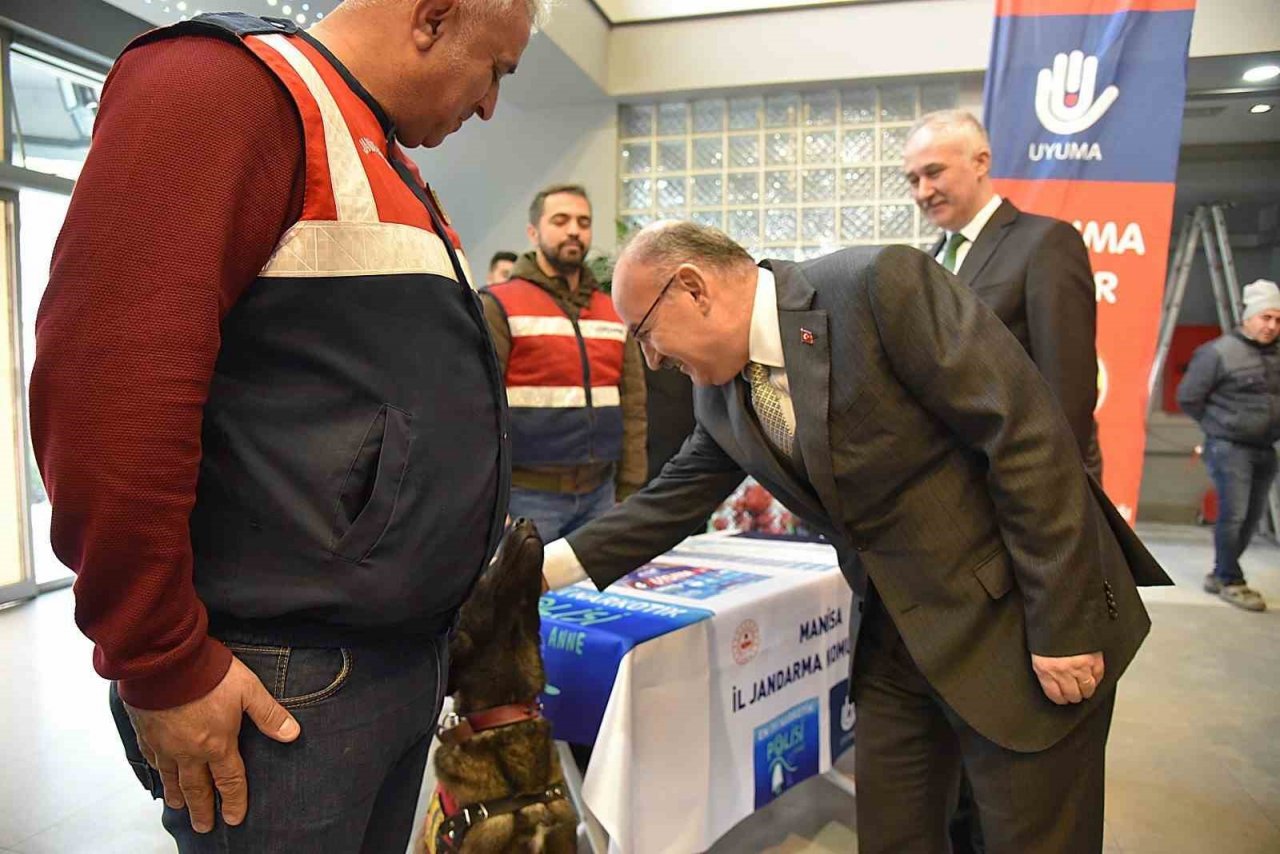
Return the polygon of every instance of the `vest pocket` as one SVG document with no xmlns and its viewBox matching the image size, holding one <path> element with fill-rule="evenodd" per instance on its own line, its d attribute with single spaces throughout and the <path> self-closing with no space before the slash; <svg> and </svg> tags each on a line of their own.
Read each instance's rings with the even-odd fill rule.
<svg viewBox="0 0 1280 854">
<path fill-rule="evenodd" d="M 368 556 L 390 524 L 409 457 L 411 414 L 384 403 L 375 416 L 353 461 L 340 491 L 334 521 L 334 540 L 330 551 L 349 561 L 359 561 Z"/>
</svg>

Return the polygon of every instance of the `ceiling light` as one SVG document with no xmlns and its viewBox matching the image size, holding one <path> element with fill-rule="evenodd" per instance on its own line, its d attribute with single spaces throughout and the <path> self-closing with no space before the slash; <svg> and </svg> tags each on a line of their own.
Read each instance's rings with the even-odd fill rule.
<svg viewBox="0 0 1280 854">
<path fill-rule="evenodd" d="M 273 7 L 277 5 L 277 0 L 266 0 L 268 6 L 269 6 Z"/>
<path fill-rule="evenodd" d="M 304 13 L 299 13 L 294 17 L 298 24 L 302 24 L 306 23 L 307 17 Z"/>
<path fill-rule="evenodd" d="M 1270 112 L 1273 107 L 1269 104 L 1263 104 L 1256 104 L 1250 108 L 1250 114 L 1262 114 Z"/>
<path fill-rule="evenodd" d="M 1252 67 L 1243 74 L 1243 81 L 1253 83 L 1267 82 L 1280 76 L 1280 66 L 1271 64 Z"/>
<path fill-rule="evenodd" d="M 289 4 L 284 4 L 281 8 L 282 13 L 287 16 L 292 15 L 292 8 Z"/>
<path fill-rule="evenodd" d="M 180 0 L 175 4 L 177 10 L 181 12 L 185 12 L 187 8 L 187 4 L 184 0 Z"/>
</svg>

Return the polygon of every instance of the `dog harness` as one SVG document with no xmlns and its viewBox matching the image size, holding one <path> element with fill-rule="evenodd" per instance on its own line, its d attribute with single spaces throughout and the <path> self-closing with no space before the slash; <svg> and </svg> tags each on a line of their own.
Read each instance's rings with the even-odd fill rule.
<svg viewBox="0 0 1280 854">
<path fill-rule="evenodd" d="M 461 851 L 466 836 L 470 829 L 491 817 L 516 813 L 529 806 L 549 803 L 568 798 L 563 784 L 556 783 L 539 792 L 459 807 L 455 800 L 438 784 L 428 812 L 428 839 L 435 841 L 432 850 L 435 854 L 456 854 Z"/>
<path fill-rule="evenodd" d="M 549 803 L 567 798 L 563 785 L 558 783 L 538 792 L 460 806 L 444 787 L 438 783 L 428 811 L 428 836 L 433 854 L 455 854 L 460 851 L 466 835 L 471 828 L 491 817 L 515 813 L 529 806 Z M 441 743 L 452 745 L 464 743 L 480 732 L 496 729 L 527 721 L 542 719 L 542 705 L 534 700 L 525 703 L 509 704 L 459 715 L 452 712 L 445 716 L 437 731 Z"/>
</svg>

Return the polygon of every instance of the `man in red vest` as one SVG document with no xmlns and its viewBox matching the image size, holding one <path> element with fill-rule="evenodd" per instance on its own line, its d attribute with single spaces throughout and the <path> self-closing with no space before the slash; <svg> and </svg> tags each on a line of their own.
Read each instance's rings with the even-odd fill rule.
<svg viewBox="0 0 1280 854">
<path fill-rule="evenodd" d="M 511 515 L 532 518 L 545 541 L 560 538 L 598 516 L 645 483 L 647 473 L 645 380 L 639 351 L 585 262 L 592 240 L 592 207 L 583 187 L 569 184 L 547 187 L 536 195 L 530 207 L 528 235 L 535 248 L 518 259 L 508 282 L 487 287 L 482 300 L 505 380 L 511 416 L 512 466 Z"/>
<path fill-rule="evenodd" d="M 347 0 L 308 32 L 289 21 L 228 12 L 146 33 L 122 53 L 105 86 L 89 155 L 69 207 L 38 318 L 30 413 L 35 449 L 53 506 L 52 546 L 76 574 L 76 623 L 95 644 L 94 667 L 107 680 L 125 754 L 143 785 L 166 802 L 162 821 L 182 852 L 405 851 L 447 675 L 447 633 L 502 533 L 509 481 L 505 392 L 461 243 L 441 206 L 400 147 L 437 146 L 471 117 L 491 118 L 502 78 L 515 70 L 541 7 L 535 0 Z"/>
</svg>

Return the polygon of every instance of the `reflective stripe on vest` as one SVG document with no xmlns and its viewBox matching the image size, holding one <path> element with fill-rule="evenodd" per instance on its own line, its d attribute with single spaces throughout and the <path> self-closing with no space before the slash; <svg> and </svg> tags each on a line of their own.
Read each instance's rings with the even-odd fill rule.
<svg viewBox="0 0 1280 854">
<path fill-rule="evenodd" d="M 513 431 L 513 461 L 515 465 L 568 465 L 598 461 L 614 461 L 620 458 L 622 426 L 620 387 L 627 330 L 606 294 L 596 291 L 575 324 L 551 294 L 532 282 L 518 279 L 488 288 L 507 316 L 512 344 L 505 377 Z"/>
<path fill-rule="evenodd" d="M 337 71 L 302 37 L 272 34 L 246 37 L 245 44 L 285 82 L 298 106 L 304 131 L 307 182 L 301 219 L 286 231 L 260 275 L 264 277 L 325 277 L 411 274 L 431 274 L 458 280 L 442 238 L 437 234 L 426 209 L 408 189 L 387 158 L 408 162 L 394 142 L 388 147 L 382 127 L 367 105 L 345 85 Z M 456 233 L 445 227 L 467 279 L 472 276 Z"/>
</svg>

